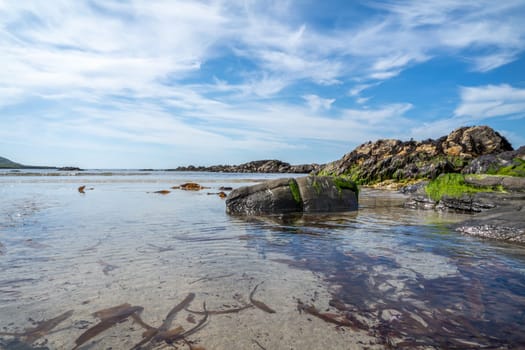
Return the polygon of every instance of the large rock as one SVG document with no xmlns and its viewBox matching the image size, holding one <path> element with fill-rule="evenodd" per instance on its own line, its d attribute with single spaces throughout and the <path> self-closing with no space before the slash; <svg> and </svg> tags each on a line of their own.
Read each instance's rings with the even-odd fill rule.
<svg viewBox="0 0 525 350">
<path fill-rule="evenodd" d="M 523 146 L 518 149 L 514 151 L 507 151 L 499 153 L 483 155 L 475 159 L 467 166 L 462 170 L 462 173 L 467 174 L 483 174 L 492 172 L 495 173 L 499 170 L 504 167 L 508 167 L 514 165 L 519 165 L 520 159 L 522 163 L 525 159 L 525 146 Z"/>
<path fill-rule="evenodd" d="M 474 236 L 479 237 L 525 244 L 525 196 L 522 192 L 512 194 L 496 196 L 492 199 L 496 207 L 482 213 L 475 215 L 471 219 L 455 225 L 456 230 L 462 233 Z"/>
<path fill-rule="evenodd" d="M 452 172 L 461 172 L 471 161 L 477 157 L 489 154 L 494 154 L 512 150 L 510 143 L 502 136 L 488 126 L 461 127 L 448 135 L 435 140 L 431 139 L 423 141 L 404 141 L 387 139 L 363 144 L 344 156 L 339 160 L 328 164 L 321 169 L 319 174 L 326 175 L 345 175 L 362 184 L 370 184 L 388 180 L 425 179 L 432 179 L 443 173 Z"/>
<path fill-rule="evenodd" d="M 241 187 L 232 191 L 226 200 L 226 210 L 228 214 L 252 215 L 269 214 L 282 214 L 298 212 L 336 212 L 357 210 L 358 204 L 357 186 L 352 182 L 341 178 L 309 176 L 300 178 L 286 178 L 267 181 L 257 185 Z"/>
</svg>

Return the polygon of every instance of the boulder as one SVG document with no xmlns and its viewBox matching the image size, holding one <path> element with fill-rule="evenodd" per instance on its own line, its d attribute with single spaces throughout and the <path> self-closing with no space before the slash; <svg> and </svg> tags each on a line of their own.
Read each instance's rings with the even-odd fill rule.
<svg viewBox="0 0 525 350">
<path fill-rule="evenodd" d="M 443 173 L 459 173 L 477 157 L 512 151 L 512 147 L 506 139 L 488 126 L 461 127 L 437 140 L 430 139 L 422 141 L 403 141 L 390 139 L 362 144 L 339 160 L 326 165 L 317 173 L 324 175 L 344 175 L 362 184 L 373 184 L 388 180 L 432 179 Z M 476 172 L 477 168 L 468 172 Z"/>
<path fill-rule="evenodd" d="M 312 213 L 327 212 L 356 211 L 358 206 L 358 199 L 357 186 L 352 182 L 338 177 L 326 177 L 308 176 L 300 178 L 286 178 L 267 181 L 257 185 L 241 187 L 232 191 L 226 199 L 226 210 L 228 214 L 239 215 L 282 214 L 302 212 Z"/>
</svg>

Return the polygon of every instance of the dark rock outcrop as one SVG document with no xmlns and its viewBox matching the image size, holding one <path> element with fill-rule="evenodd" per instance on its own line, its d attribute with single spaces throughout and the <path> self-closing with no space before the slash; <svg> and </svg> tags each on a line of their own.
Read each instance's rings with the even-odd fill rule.
<svg viewBox="0 0 525 350">
<path fill-rule="evenodd" d="M 228 214 L 249 215 L 272 214 L 281 214 L 301 212 L 323 212 L 352 211 L 357 210 L 358 200 L 357 187 L 353 182 L 339 178 L 310 176 L 299 178 L 287 178 L 267 181 L 257 185 L 241 187 L 232 191 L 226 200 L 226 210 Z"/>
<path fill-rule="evenodd" d="M 56 170 L 63 171 L 83 171 L 83 169 L 77 167 L 67 166 L 65 167 L 61 167 Z"/>
<path fill-rule="evenodd" d="M 496 172 L 500 169 L 512 165 L 518 158 L 525 162 L 525 146 L 523 146 L 518 149 L 514 151 L 507 151 L 499 153 L 493 154 L 489 154 L 483 155 L 475 159 L 461 171 L 466 174 L 483 174 L 492 172 Z"/>
<path fill-rule="evenodd" d="M 408 190 L 404 193 L 410 193 L 410 197 L 405 203 L 405 207 L 419 209 L 449 210 L 474 213 L 471 219 L 455 225 L 455 229 L 462 233 L 474 236 L 517 243 L 525 243 L 525 178 L 505 176 L 477 175 L 466 175 L 465 182 L 472 186 L 483 188 L 500 187 L 505 192 L 481 192 L 463 195 L 459 197 L 444 196 L 438 201 L 431 200 L 426 193 L 424 185 Z"/>
<path fill-rule="evenodd" d="M 215 172 L 240 173 L 289 173 L 306 174 L 320 169 L 319 164 L 313 164 L 291 165 L 288 163 L 277 160 L 260 160 L 236 165 L 216 165 L 207 167 L 203 166 L 194 166 L 180 167 L 173 169 L 168 169 L 172 171 L 192 171 Z"/>
<path fill-rule="evenodd" d="M 455 229 L 459 232 L 473 236 L 485 238 L 525 244 L 525 211 L 524 207 L 525 201 L 525 193 L 496 196 L 492 197 L 492 202 L 495 206 L 494 208 L 475 215 L 471 219 L 455 225 Z"/>
<path fill-rule="evenodd" d="M 430 139 L 423 141 L 380 140 L 363 144 L 337 161 L 328 164 L 320 170 L 319 175 L 345 175 L 362 184 L 371 184 L 387 180 L 432 179 L 443 173 L 460 172 L 474 159 L 484 155 L 512 151 L 512 146 L 504 137 L 489 127 L 485 126 L 461 127 L 451 133 L 436 140 Z"/>
</svg>

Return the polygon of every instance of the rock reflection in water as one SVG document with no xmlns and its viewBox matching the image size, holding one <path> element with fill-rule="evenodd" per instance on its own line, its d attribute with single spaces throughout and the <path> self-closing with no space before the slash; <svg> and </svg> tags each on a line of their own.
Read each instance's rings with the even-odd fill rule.
<svg viewBox="0 0 525 350">
<path fill-rule="evenodd" d="M 294 216 L 250 219 L 253 228 L 243 237 L 250 246 L 268 253 L 286 251 L 291 259 L 271 259 L 295 268 L 305 269 L 321 275 L 330 286 L 332 298 L 328 305 L 309 305 L 298 299 L 298 309 L 332 324 L 365 330 L 386 348 L 448 348 L 452 349 L 513 348 L 525 345 L 525 279 L 523 274 L 496 260 L 484 261 L 458 249 L 452 238 L 442 246 L 432 246 L 432 237 L 418 237 L 418 231 L 426 231 L 418 222 L 403 222 L 403 212 L 399 212 L 400 223 L 386 225 L 382 216 L 377 214 L 378 229 L 389 230 L 389 235 L 403 235 L 405 240 L 389 242 L 385 237 L 375 243 L 362 239 L 364 235 L 375 235 L 365 210 L 365 216 Z M 451 231 L 436 225 L 436 235 Z M 385 205 L 385 211 L 396 211 L 391 206 Z M 389 212 L 388 221 L 396 216 Z M 274 245 L 275 240 L 287 243 Z M 342 226 L 347 234 L 341 236 Z M 363 233 L 363 224 L 368 231 Z"/>
</svg>

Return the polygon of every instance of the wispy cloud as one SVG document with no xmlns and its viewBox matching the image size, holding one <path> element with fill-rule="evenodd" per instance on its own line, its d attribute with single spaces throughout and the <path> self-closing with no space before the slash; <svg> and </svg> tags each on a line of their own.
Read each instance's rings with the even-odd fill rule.
<svg viewBox="0 0 525 350">
<path fill-rule="evenodd" d="M 171 149 L 199 149 L 205 152 L 239 152 L 251 148 L 272 150 L 307 149 L 314 142 L 349 144 L 379 137 L 402 135 L 413 123 L 408 116 L 414 107 L 411 100 L 376 102 L 374 88 L 385 81 L 399 76 L 409 68 L 443 55 L 461 60 L 474 72 L 488 72 L 517 59 L 525 48 L 525 27 L 521 25 L 525 6 L 521 0 L 465 2 L 448 0 L 420 2 L 406 1 L 386 1 L 366 3 L 373 13 L 354 21 L 329 23 L 314 21 L 300 1 L 188 1 L 104 0 L 77 1 L 55 0 L 52 4 L 28 0 L 0 4 L 0 89 L 0 107 L 6 127 L 0 130 L 3 143 L 32 138 L 37 142 L 49 144 L 73 143 L 96 147 L 99 142 L 117 147 L 165 146 Z M 488 85 L 484 87 L 461 88 L 461 103 L 452 114 L 456 120 L 474 114 L 481 118 L 515 115 L 523 108 L 522 90 L 508 85 Z"/>
<path fill-rule="evenodd" d="M 486 124 L 492 119 L 506 119 L 510 120 L 510 124 L 514 124 L 520 119 L 525 119 L 525 89 L 517 88 L 511 86 L 507 84 L 490 85 L 471 87 L 461 87 L 459 91 L 460 100 L 458 105 L 451 116 L 430 122 L 425 122 L 421 125 L 410 128 L 412 134 L 419 138 L 430 137 L 435 137 L 446 134 L 457 127 L 478 124 Z M 525 143 L 525 137 L 518 131 L 519 129 L 511 128 L 501 131 L 516 144 L 519 145 Z"/>
<path fill-rule="evenodd" d="M 518 116 L 525 119 L 525 89 L 515 88 L 507 84 L 491 85 L 476 87 L 462 87 L 460 92 L 461 104 L 455 109 L 454 114 L 457 116 L 466 116 L 476 120 L 482 120 L 487 118 L 509 116 Z"/>
</svg>

